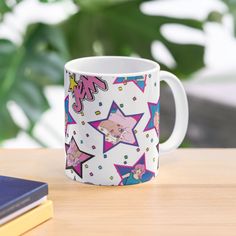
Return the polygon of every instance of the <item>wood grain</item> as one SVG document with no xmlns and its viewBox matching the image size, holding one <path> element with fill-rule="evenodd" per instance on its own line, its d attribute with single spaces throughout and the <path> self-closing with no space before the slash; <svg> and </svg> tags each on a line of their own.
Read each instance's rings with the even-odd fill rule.
<svg viewBox="0 0 236 236">
<path fill-rule="evenodd" d="M 55 213 L 54 218 L 27 233 L 28 236 L 55 235 L 59 236 L 70 235 L 136 235 L 178 235 L 182 236 L 209 235 L 219 236 L 224 235 L 236 235 L 236 149 L 181 149 L 167 155 L 161 156 L 159 176 L 154 180 L 150 182 L 133 186 L 113 187 L 103 187 L 80 184 L 67 178 L 64 173 L 64 154 L 63 150 L 32 149 L 34 150 L 0 150 L 0 174 L 44 181 L 49 182 L 50 199 L 54 201 Z"/>
</svg>

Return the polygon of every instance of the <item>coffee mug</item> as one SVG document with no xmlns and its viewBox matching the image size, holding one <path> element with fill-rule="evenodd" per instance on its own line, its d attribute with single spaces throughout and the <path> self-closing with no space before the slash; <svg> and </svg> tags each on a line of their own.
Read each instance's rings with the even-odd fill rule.
<svg viewBox="0 0 236 236">
<path fill-rule="evenodd" d="M 110 56 L 100 56 L 98 57 L 88 57 L 76 59 L 66 63 L 64 74 L 65 96 L 65 127 L 66 175 L 76 181 L 98 185 L 129 185 L 141 183 L 151 180 L 157 175 L 159 164 L 159 155 L 177 148 L 181 143 L 186 133 L 188 121 L 188 105 L 186 95 L 183 86 L 176 76 L 168 72 L 160 71 L 160 67 L 156 62 L 146 59 L 130 57 Z M 169 139 L 159 145 L 160 134 L 159 130 L 160 114 L 160 81 L 165 81 L 170 87 L 174 95 L 176 114 L 175 126 Z"/>
</svg>

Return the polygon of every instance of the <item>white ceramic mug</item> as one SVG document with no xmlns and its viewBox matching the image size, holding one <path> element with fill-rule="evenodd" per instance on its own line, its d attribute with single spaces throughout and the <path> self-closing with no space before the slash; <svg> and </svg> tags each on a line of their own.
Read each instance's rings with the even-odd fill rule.
<svg viewBox="0 0 236 236">
<path fill-rule="evenodd" d="M 147 59 L 128 57 L 108 56 L 90 57 L 77 59 L 67 62 L 65 66 L 65 136 L 66 162 L 66 175 L 79 182 L 101 185 L 128 185 L 146 182 L 156 176 L 159 168 L 159 155 L 177 148 L 181 143 L 186 133 L 188 121 L 188 107 L 186 95 L 183 86 L 176 76 L 168 72 L 160 71 L 160 66 L 155 62 Z M 165 81 L 170 87 L 174 96 L 176 112 L 175 126 L 169 139 L 159 145 L 159 110 L 160 81 Z"/>
</svg>

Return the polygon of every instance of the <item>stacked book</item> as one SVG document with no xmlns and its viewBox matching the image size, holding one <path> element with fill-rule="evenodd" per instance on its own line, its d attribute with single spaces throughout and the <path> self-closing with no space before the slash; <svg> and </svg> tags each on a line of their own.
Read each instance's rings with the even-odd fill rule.
<svg viewBox="0 0 236 236">
<path fill-rule="evenodd" d="M 3 176 L 0 176 L 0 236 L 11 236 L 20 235 L 45 221 L 49 219 L 53 216 L 53 207 L 51 201 L 47 200 L 48 190 L 48 186 L 46 183 Z"/>
</svg>

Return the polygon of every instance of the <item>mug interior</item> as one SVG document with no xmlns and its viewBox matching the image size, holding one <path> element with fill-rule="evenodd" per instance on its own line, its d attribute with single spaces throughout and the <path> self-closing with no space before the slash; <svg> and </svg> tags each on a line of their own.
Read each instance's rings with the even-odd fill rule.
<svg viewBox="0 0 236 236">
<path fill-rule="evenodd" d="M 115 75 L 119 74 L 132 75 L 143 73 L 150 73 L 154 70 L 159 70 L 159 65 L 155 62 L 147 59 L 131 57 L 113 56 L 97 56 L 93 57 L 86 57 L 73 60 L 66 63 L 65 69 L 71 72 L 76 73 L 92 75 Z"/>
</svg>

